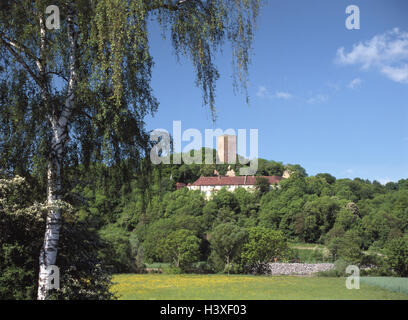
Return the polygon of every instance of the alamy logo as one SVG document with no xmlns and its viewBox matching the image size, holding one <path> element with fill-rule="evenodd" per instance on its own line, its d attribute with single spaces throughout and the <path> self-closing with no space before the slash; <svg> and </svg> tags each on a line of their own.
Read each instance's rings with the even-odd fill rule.
<svg viewBox="0 0 408 320">
<path fill-rule="evenodd" d="M 60 273 L 59 268 L 55 265 L 51 265 L 46 267 L 46 271 L 48 272 L 47 283 L 47 290 L 56 289 L 60 289 Z"/>
<path fill-rule="evenodd" d="M 346 28 L 349 30 L 359 30 L 360 28 L 360 10 L 358 6 L 356 5 L 349 5 L 346 9 L 346 14 L 349 14 L 345 22 Z"/>
<path fill-rule="evenodd" d="M 51 14 L 47 17 L 46 22 L 46 27 L 51 30 L 54 29 L 60 29 L 60 14 L 59 7 L 55 5 L 51 5 L 46 8 L 46 14 Z"/>
<path fill-rule="evenodd" d="M 238 129 L 238 135 L 234 129 L 221 130 L 223 129 L 205 129 L 205 151 L 204 164 L 213 164 L 213 139 L 218 136 L 218 147 L 222 146 L 224 151 L 226 150 L 225 154 L 221 153 L 216 159 L 216 163 L 224 163 L 235 164 L 237 159 L 236 155 L 238 150 L 238 160 L 240 164 L 245 165 L 250 165 L 239 169 L 239 175 L 253 175 L 257 172 L 258 166 L 258 129 L 249 129 L 249 140 L 250 144 L 249 149 L 249 156 L 247 156 L 247 129 Z M 173 151 L 172 164 L 179 164 L 183 163 L 188 164 L 202 164 L 203 154 L 202 156 L 203 141 L 201 132 L 197 129 L 190 128 L 182 132 L 181 127 L 181 121 L 173 121 L 173 138 L 171 142 L 170 133 L 164 129 L 157 129 L 151 132 L 150 137 L 150 141 L 154 142 L 155 144 L 150 153 L 150 158 L 153 164 L 170 164 L 170 157 L 171 151 Z M 182 141 L 190 143 L 182 149 Z M 192 149 L 195 151 L 193 155 L 189 153 Z M 173 150 L 171 150 L 171 144 L 173 144 Z"/>
<path fill-rule="evenodd" d="M 360 270 L 358 266 L 353 265 L 349 265 L 346 269 L 346 274 L 352 274 L 346 278 L 346 285 L 347 289 L 360 289 Z"/>
</svg>

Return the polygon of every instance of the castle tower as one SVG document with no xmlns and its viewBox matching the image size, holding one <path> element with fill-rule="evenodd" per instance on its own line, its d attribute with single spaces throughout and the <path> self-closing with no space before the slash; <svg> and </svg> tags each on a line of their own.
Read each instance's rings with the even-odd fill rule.
<svg viewBox="0 0 408 320">
<path fill-rule="evenodd" d="M 237 140 L 235 135 L 222 135 L 218 137 L 217 142 L 217 156 L 219 160 L 220 163 L 236 164 L 236 160 L 237 150 L 236 152 L 237 144 Z"/>
</svg>

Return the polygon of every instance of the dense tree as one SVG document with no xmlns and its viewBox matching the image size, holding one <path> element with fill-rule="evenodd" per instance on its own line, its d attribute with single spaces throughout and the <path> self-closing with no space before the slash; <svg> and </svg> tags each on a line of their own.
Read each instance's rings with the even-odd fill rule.
<svg viewBox="0 0 408 320">
<path fill-rule="evenodd" d="M 237 213 L 239 209 L 239 205 L 234 193 L 229 192 L 226 188 L 223 188 L 217 192 L 213 198 L 213 200 L 217 205 L 218 209 L 224 208 L 228 208 Z"/>
<path fill-rule="evenodd" d="M 294 173 L 302 177 L 307 177 L 307 173 L 305 169 L 301 166 L 298 164 L 288 164 L 287 163 L 286 168 L 291 174 L 295 174 Z"/>
<path fill-rule="evenodd" d="M 180 268 L 183 272 L 191 268 L 192 263 L 197 261 L 199 256 L 200 240 L 189 230 L 184 229 L 180 229 L 171 233 L 165 238 L 158 241 L 158 247 L 163 260 L 172 263 L 175 267 Z"/>
<path fill-rule="evenodd" d="M 249 229 L 248 242 L 244 244 L 242 255 L 243 262 L 251 268 L 257 270 L 262 265 L 266 263 L 272 262 L 276 259 L 282 259 L 288 254 L 289 250 L 287 240 L 281 231 L 273 230 L 263 227 L 254 227 Z"/>
<path fill-rule="evenodd" d="M 329 231 L 332 227 L 335 221 L 340 205 L 337 201 L 327 196 L 323 196 L 311 201 L 306 202 L 301 213 L 296 216 L 296 233 L 300 235 L 306 242 L 315 242 L 321 240 L 321 236 Z"/>
<path fill-rule="evenodd" d="M 234 192 L 235 199 L 237 200 L 239 206 L 239 210 L 241 214 L 245 215 L 247 217 L 252 217 L 257 215 L 257 213 L 259 206 L 259 199 L 257 194 L 255 193 L 249 192 L 243 188 L 237 188 Z M 269 184 L 268 186 L 268 192 L 269 190 Z"/>
<path fill-rule="evenodd" d="M 321 178 L 325 179 L 325 180 L 328 184 L 332 184 L 336 182 L 336 178 L 328 173 L 320 173 L 316 175 L 317 178 Z"/>
<path fill-rule="evenodd" d="M 263 159 L 259 158 L 261 159 L 258 159 L 258 166 L 257 175 L 266 176 L 272 176 L 276 175 L 277 176 L 282 176 L 285 169 L 284 165 L 280 162 L 270 161 Z"/>
<path fill-rule="evenodd" d="M 104 249 L 100 251 L 100 255 L 105 262 L 106 265 L 111 268 L 112 272 L 119 273 L 131 271 L 137 271 L 134 262 L 134 258 L 131 253 L 130 236 L 128 232 L 114 224 L 110 224 L 106 228 L 101 229 L 100 234 L 101 238 L 109 244 Z"/>
<path fill-rule="evenodd" d="M 363 254 L 361 249 L 362 245 L 362 239 L 357 230 L 350 230 L 346 232 L 342 237 L 337 237 L 333 238 L 328 242 L 328 246 L 334 259 L 340 257 L 348 263 L 356 265 L 360 264 Z"/>
<path fill-rule="evenodd" d="M 270 190 L 270 187 L 269 180 L 265 178 L 261 177 L 258 177 L 256 178 L 255 187 L 260 194 L 261 195 L 265 194 L 266 193 Z"/>
<path fill-rule="evenodd" d="M 210 259 L 211 258 L 214 264 L 217 271 L 226 271 L 229 273 L 232 267 L 232 264 L 239 264 L 242 247 L 246 240 L 247 234 L 246 230 L 238 226 L 232 222 L 218 224 L 213 230 L 210 236 L 210 243 L 212 251 Z"/>
<path fill-rule="evenodd" d="M 201 215 L 203 206 L 205 204 L 203 195 L 198 191 L 191 192 L 186 188 L 184 188 L 171 193 L 167 193 L 164 197 L 163 201 L 166 205 L 164 216 L 167 217 L 176 214 L 181 215 L 179 214 Z"/>
<path fill-rule="evenodd" d="M 406 235 L 405 237 L 401 237 L 393 239 L 388 242 L 386 246 L 387 260 L 390 265 L 395 271 L 399 276 L 404 277 L 408 276 L 408 236 Z"/>
<path fill-rule="evenodd" d="M 214 222 L 217 217 L 218 209 L 217 204 L 213 201 L 208 201 L 203 208 L 203 213 L 202 220 L 204 225 L 205 231 L 209 231 L 212 229 L 213 225 Z"/>
</svg>

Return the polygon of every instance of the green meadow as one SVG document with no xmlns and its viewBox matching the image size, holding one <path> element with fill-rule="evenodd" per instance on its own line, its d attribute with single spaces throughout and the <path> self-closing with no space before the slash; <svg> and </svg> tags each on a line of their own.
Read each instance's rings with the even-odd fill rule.
<svg viewBox="0 0 408 320">
<path fill-rule="evenodd" d="M 220 275 L 189 275 L 149 274 L 119 274 L 114 276 L 112 291 L 118 295 L 119 299 L 132 300 L 205 300 L 209 299 L 222 300 L 292 300 L 296 299 L 335 300 L 408 300 L 408 295 L 401 292 L 396 292 L 362 281 L 359 289 L 348 290 L 345 285 L 345 278 L 314 277 L 280 276 Z"/>
</svg>

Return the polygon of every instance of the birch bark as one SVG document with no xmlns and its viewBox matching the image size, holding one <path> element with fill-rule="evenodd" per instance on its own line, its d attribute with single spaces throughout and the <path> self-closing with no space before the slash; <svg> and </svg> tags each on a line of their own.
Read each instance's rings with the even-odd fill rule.
<svg viewBox="0 0 408 320">
<path fill-rule="evenodd" d="M 40 253 L 39 262 L 39 275 L 37 299 L 44 300 L 48 298 L 50 279 L 51 276 L 49 267 L 56 264 L 61 224 L 61 210 L 59 207 L 59 202 L 62 198 L 62 166 L 65 148 L 66 143 L 68 139 L 68 127 L 69 119 L 73 111 L 78 72 L 77 67 L 77 33 L 75 29 L 75 12 L 71 3 L 68 6 L 67 22 L 68 38 L 70 47 L 69 66 L 70 71 L 67 96 L 61 112 L 59 115 L 54 114 L 49 117 L 52 133 L 51 151 L 49 157 L 47 177 L 47 200 L 49 209 L 46 221 L 46 227 L 43 245 Z M 45 34 L 45 26 L 40 19 L 41 29 L 41 35 Z M 43 97 L 45 103 L 48 103 L 46 93 Z M 45 72 L 45 68 L 42 64 L 40 71 Z M 44 42 L 41 46 L 46 45 L 44 36 Z"/>
</svg>

